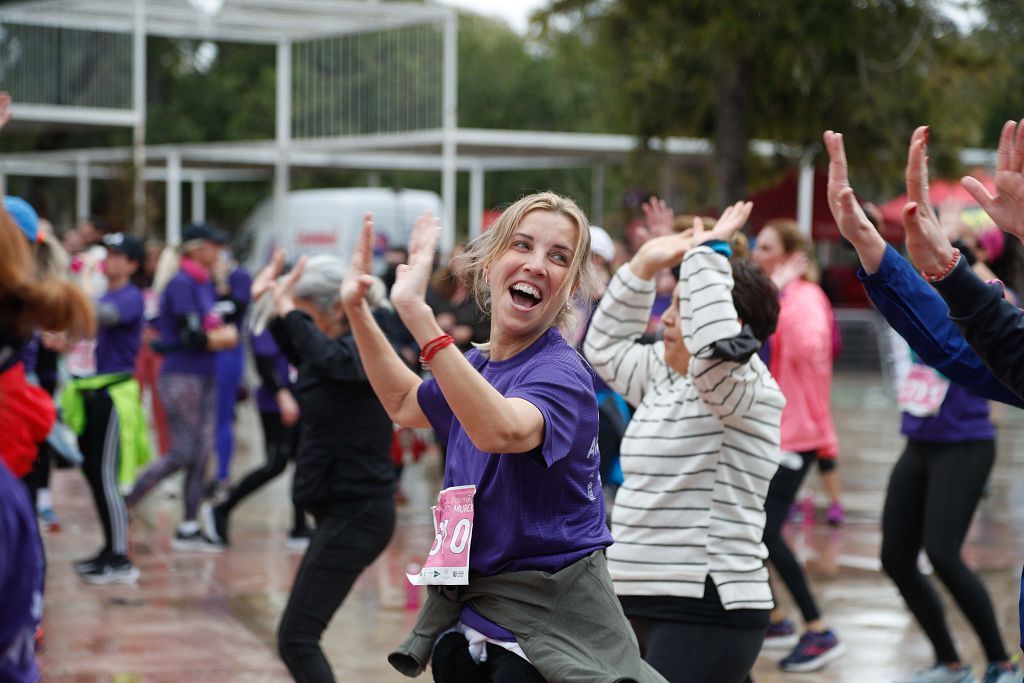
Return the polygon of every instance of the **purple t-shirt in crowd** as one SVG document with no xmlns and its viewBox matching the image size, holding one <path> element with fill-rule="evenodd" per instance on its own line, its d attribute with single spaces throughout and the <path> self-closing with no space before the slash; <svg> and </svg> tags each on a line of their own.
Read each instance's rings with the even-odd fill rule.
<svg viewBox="0 0 1024 683">
<path fill-rule="evenodd" d="M 44 568 L 43 553 L 35 518 L 35 513 L 23 484 L 13 476 L 5 464 L 0 459 L 0 597 L 0 681 L 11 681 L 17 683 L 35 683 L 39 678 L 34 649 L 34 636 L 42 616 Z"/>
<path fill-rule="evenodd" d="M 284 381 L 284 387 L 291 387 L 289 364 L 286 357 L 280 350 L 269 330 L 265 330 L 262 334 L 251 336 L 251 347 L 254 356 L 272 358 L 274 372 L 277 377 Z M 281 412 L 274 393 L 262 383 L 256 392 L 258 409 L 261 412 L 274 413 Z"/>
<path fill-rule="evenodd" d="M 99 306 L 110 306 L 116 309 L 118 314 L 118 324 L 108 327 L 100 327 L 97 337 L 96 350 L 96 369 L 98 374 L 134 372 L 138 353 L 141 345 L 141 336 L 144 313 L 144 303 L 142 294 L 138 287 L 130 283 L 113 291 L 108 290 L 99 300 Z"/>
<path fill-rule="evenodd" d="M 470 558 L 470 571 L 486 575 L 523 570 L 540 570 L 553 573 L 614 542 L 606 525 L 597 446 L 598 415 L 591 374 L 575 351 L 553 327 L 526 349 L 509 359 L 493 362 L 474 348 L 465 356 L 493 387 L 507 398 L 522 398 L 537 407 L 545 419 L 544 443 L 532 452 L 516 454 L 485 453 L 475 447 L 454 415 L 435 380 L 423 381 L 417 394 L 420 407 L 447 448 L 444 487 L 476 484 L 474 529 Z"/>
<path fill-rule="evenodd" d="M 947 443 L 995 439 L 996 429 L 991 420 L 988 400 L 955 383 L 951 383 L 936 416 L 916 417 L 904 411 L 901 415 L 901 433 L 911 440 Z"/>
<path fill-rule="evenodd" d="M 181 340 L 182 318 L 194 318 L 201 327 L 210 313 L 216 300 L 213 282 L 199 282 L 182 269 L 172 278 L 161 295 L 159 314 L 152 324 L 160 336 L 159 341 L 165 355 L 161 372 L 167 372 L 211 376 L 215 373 L 216 353 L 203 349 L 185 349 Z"/>
</svg>

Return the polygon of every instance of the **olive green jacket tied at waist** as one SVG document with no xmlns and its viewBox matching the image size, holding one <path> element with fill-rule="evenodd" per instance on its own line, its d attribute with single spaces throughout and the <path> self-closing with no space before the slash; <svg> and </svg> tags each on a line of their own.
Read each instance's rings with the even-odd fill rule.
<svg viewBox="0 0 1024 683">
<path fill-rule="evenodd" d="M 665 679 L 641 659 L 636 638 L 614 592 L 603 550 L 595 552 L 554 574 L 540 571 L 524 571 L 472 578 L 468 586 L 450 587 L 431 587 L 412 633 L 387 659 L 392 666 L 406 676 L 415 677 L 425 670 L 436 638 L 457 624 L 465 603 L 482 616 L 514 633 L 520 646 L 534 667 L 549 683 L 665 683 Z"/>
<path fill-rule="evenodd" d="M 62 390 L 60 401 L 64 421 L 79 437 L 85 432 L 86 418 L 85 396 L 97 391 L 106 391 L 117 413 L 119 444 L 119 461 L 118 484 L 123 489 L 128 487 L 134 482 L 136 474 L 151 458 L 146 422 L 141 403 L 141 394 L 139 384 L 129 373 L 111 373 L 101 375 L 72 379 Z"/>
</svg>

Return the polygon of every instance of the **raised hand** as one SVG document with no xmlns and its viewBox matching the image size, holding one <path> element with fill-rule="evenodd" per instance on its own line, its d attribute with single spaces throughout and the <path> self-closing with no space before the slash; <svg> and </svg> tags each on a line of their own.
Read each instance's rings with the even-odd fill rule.
<svg viewBox="0 0 1024 683">
<path fill-rule="evenodd" d="M 295 308 L 294 299 L 295 288 L 304 271 L 307 260 L 307 256 L 302 256 L 286 277 L 278 281 L 272 281 L 268 289 L 273 293 L 276 313 L 280 317 L 284 317 Z"/>
<path fill-rule="evenodd" d="M 677 265 L 691 246 L 691 235 L 683 233 L 674 233 L 667 235 L 651 238 L 642 245 L 630 262 L 630 268 L 637 277 L 646 280 L 652 279 L 659 271 Z"/>
<path fill-rule="evenodd" d="M 642 209 L 646 220 L 647 232 L 650 237 L 659 237 L 673 234 L 673 230 L 675 217 L 673 210 L 669 207 L 665 201 L 657 197 L 651 197 L 648 201 L 642 204 Z"/>
<path fill-rule="evenodd" d="M 741 230 L 746 223 L 752 210 L 752 202 L 739 201 L 725 209 L 711 231 L 705 231 L 703 221 L 698 217 L 694 218 L 693 226 L 692 247 L 698 246 L 708 241 L 717 240 L 728 242 Z"/>
<path fill-rule="evenodd" d="M 807 255 L 799 251 L 792 254 L 773 269 L 770 278 L 780 292 L 783 289 L 789 284 L 805 275 L 811 262 Z"/>
<path fill-rule="evenodd" d="M 12 101 L 10 94 L 4 91 L 0 91 L 0 129 L 2 129 L 11 118 L 10 106 Z"/>
<path fill-rule="evenodd" d="M 269 288 L 271 284 L 276 281 L 282 271 L 285 259 L 285 254 L 282 249 L 274 248 L 270 262 L 256 275 L 251 286 L 251 296 L 254 301 L 260 298 Z"/>
<path fill-rule="evenodd" d="M 908 201 L 902 212 L 902 220 L 906 233 L 907 252 L 914 266 L 923 273 L 934 275 L 942 274 L 948 267 L 954 253 L 952 245 L 946 236 L 929 200 L 927 158 L 926 149 L 928 134 L 927 126 L 920 126 L 914 132 L 911 141 L 906 170 L 906 182 Z"/>
<path fill-rule="evenodd" d="M 887 250 L 887 244 L 874 227 L 856 198 L 848 180 L 848 170 L 842 134 L 831 131 L 825 131 L 823 138 L 829 157 L 827 193 L 829 207 L 840 232 L 855 248 L 864 270 L 870 274 L 878 271 Z M 871 210 L 879 225 L 881 224 L 881 213 L 876 206 L 870 205 Z"/>
<path fill-rule="evenodd" d="M 363 226 L 357 239 L 350 264 L 341 286 L 341 298 L 343 305 L 348 313 L 365 304 L 366 293 L 373 283 L 372 270 L 372 256 L 374 236 L 372 214 L 368 212 L 364 216 Z"/>
<path fill-rule="evenodd" d="M 1024 171 L 1024 119 L 1017 123 L 1008 120 L 1003 126 L 998 149 L 995 182 L 996 195 L 991 195 L 981 182 L 969 176 L 960 179 L 963 186 L 1001 229 L 1024 240 Z"/>
<path fill-rule="evenodd" d="M 441 231 L 440 221 L 429 210 L 422 213 L 417 219 L 410 239 L 408 263 L 397 266 L 395 282 L 392 287 L 390 297 L 391 301 L 399 315 L 408 326 L 407 316 L 411 313 L 430 310 L 425 301 L 426 292 L 433 271 L 435 254 Z"/>
</svg>

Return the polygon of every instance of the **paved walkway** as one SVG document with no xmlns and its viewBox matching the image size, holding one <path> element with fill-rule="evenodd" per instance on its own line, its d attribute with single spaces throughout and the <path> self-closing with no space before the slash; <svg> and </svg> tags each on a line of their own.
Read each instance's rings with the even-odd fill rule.
<svg viewBox="0 0 1024 683">
<path fill-rule="evenodd" d="M 286 499 L 290 479 L 283 477 L 235 510 L 231 550 L 221 555 L 189 555 L 172 552 L 168 543 L 180 513 L 180 502 L 164 493 L 180 486 L 158 488 L 135 512 L 132 530 L 133 553 L 143 575 L 138 586 L 91 587 L 80 582 L 70 568 L 70 561 L 91 555 L 99 545 L 99 529 L 84 480 L 76 471 L 56 470 L 52 486 L 63 530 L 45 535 L 49 564 L 45 619 L 46 649 L 41 658 L 46 681 L 135 683 L 144 681 L 249 682 L 290 680 L 276 653 L 274 633 L 300 556 L 284 547 L 291 511 Z M 878 565 L 879 516 L 889 471 L 899 453 L 898 415 L 876 377 L 848 376 L 837 379 L 834 400 L 842 447 L 841 470 L 849 521 L 843 529 L 831 529 L 820 522 L 792 525 L 792 539 L 806 563 L 824 613 L 847 646 L 847 654 L 821 672 L 785 675 L 776 668 L 776 653 L 763 653 L 754 672 L 758 682 L 855 683 L 890 681 L 931 663 L 931 649 Z M 422 557 L 432 537 L 428 509 L 439 479 L 436 456 L 406 468 L 403 485 L 410 501 L 400 508 L 398 529 L 389 550 L 361 578 L 326 633 L 324 644 L 339 681 L 382 682 L 407 680 L 389 668 L 384 657 L 412 625 L 416 612 L 407 609 L 406 565 Z M 983 501 L 964 552 L 990 589 L 1010 652 L 1016 651 L 1018 578 L 1024 554 L 1024 412 L 999 408 L 1000 442 L 991 495 Z M 250 403 L 240 408 L 237 477 L 261 457 L 259 425 Z M 984 656 L 955 605 L 948 610 L 962 655 L 979 670 Z M 813 474 L 810 487 L 821 488 Z"/>
</svg>

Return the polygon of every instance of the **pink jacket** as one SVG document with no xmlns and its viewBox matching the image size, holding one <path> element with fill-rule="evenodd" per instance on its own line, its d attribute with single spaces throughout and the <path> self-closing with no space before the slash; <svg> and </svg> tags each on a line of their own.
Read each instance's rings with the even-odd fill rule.
<svg viewBox="0 0 1024 683">
<path fill-rule="evenodd" d="M 781 449 L 789 451 L 818 451 L 821 455 L 835 457 L 838 453 L 838 440 L 831 412 L 831 387 L 833 367 L 833 334 L 834 320 L 830 303 L 819 286 L 801 279 L 786 285 L 780 296 L 780 311 L 776 333 L 770 339 L 771 356 L 769 368 L 787 400 L 781 422 Z"/>
</svg>

